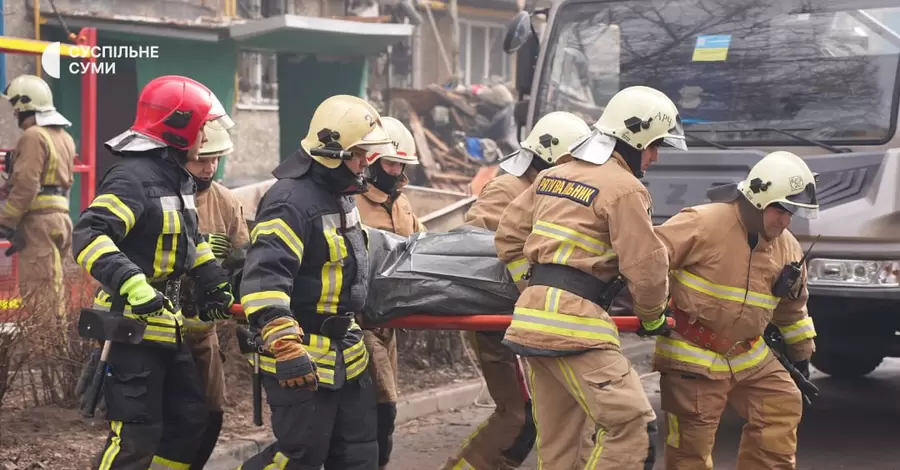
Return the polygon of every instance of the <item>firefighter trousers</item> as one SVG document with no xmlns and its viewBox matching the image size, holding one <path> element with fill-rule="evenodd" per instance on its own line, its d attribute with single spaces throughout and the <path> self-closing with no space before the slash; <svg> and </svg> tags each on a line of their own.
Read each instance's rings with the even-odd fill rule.
<svg viewBox="0 0 900 470">
<path fill-rule="evenodd" d="M 211 455 L 219 438 L 223 421 L 225 388 L 224 358 L 220 347 L 215 323 L 206 323 L 195 326 L 185 328 L 184 339 L 191 351 L 205 399 L 209 412 L 208 423 L 196 455 L 191 465 L 191 469 L 196 470 L 202 469 Z"/>
<path fill-rule="evenodd" d="M 324 470 L 376 470 L 378 451 L 376 421 L 376 398 L 370 374 L 367 370 L 356 379 L 346 381 L 340 390 L 329 390 L 321 388 L 316 391 L 283 389 L 272 375 L 262 375 L 262 381 L 272 414 L 271 426 L 277 441 L 245 462 L 240 468 L 244 470 L 260 470 L 272 468 L 287 470 L 319 470 L 324 466 Z"/>
<path fill-rule="evenodd" d="M 107 470 L 185 469 L 192 462 L 206 427 L 208 412 L 190 351 L 181 341 L 176 350 L 153 346 L 113 343 L 108 357 L 108 370 L 103 386 L 103 392 L 107 407 L 107 416 L 111 429 L 104 449 L 98 456 L 93 469 Z"/>
<path fill-rule="evenodd" d="M 396 330 L 384 328 L 364 330 L 364 343 L 369 355 L 369 371 L 374 382 L 377 404 L 378 464 L 380 468 L 385 467 L 389 461 L 393 446 L 393 434 L 395 427 L 398 378 Z"/>
<path fill-rule="evenodd" d="M 533 416 L 537 431 L 537 443 L 539 466 L 545 470 L 570 470 L 579 466 L 587 419 L 596 425 L 595 443 L 587 459 L 586 469 L 614 469 L 619 470 L 652 469 L 655 462 L 656 417 L 646 396 L 637 374 L 619 350 L 592 350 L 574 355 L 555 357 L 528 357 L 529 381 L 533 403 Z"/>
<path fill-rule="evenodd" d="M 712 380 L 701 376 L 677 371 L 661 371 L 660 383 L 662 408 L 665 414 L 666 432 L 665 462 L 667 469 L 713 469 L 712 453 L 718 424 L 728 403 L 747 421 L 743 428 L 737 463 L 737 470 L 770 469 L 794 469 L 796 465 L 797 430 L 802 414 L 802 396 L 789 374 L 778 361 L 773 360 L 748 377 L 739 381 L 731 379 Z"/>
<path fill-rule="evenodd" d="M 523 387 L 523 380 L 516 355 L 508 348 L 502 344 L 503 332 L 469 332 L 468 337 L 478 359 L 489 393 L 495 404 L 495 411 L 465 441 L 455 456 L 448 460 L 443 467 L 446 470 L 467 469 L 486 470 L 511 470 L 519 467 L 533 448 L 536 436 L 530 401 Z"/>
<path fill-rule="evenodd" d="M 38 320 L 35 331 L 44 333 L 32 335 L 30 343 L 36 347 L 34 353 L 47 353 L 54 354 L 67 347 L 66 300 L 66 294 L 64 286 L 64 259 L 71 254 L 72 233 L 73 227 L 68 213 L 57 212 L 35 214 L 30 212 L 23 217 L 17 228 L 17 232 L 26 245 L 18 254 L 18 267 L 19 288 L 24 308 Z M 47 359 L 60 360 L 62 356 Z"/>
</svg>

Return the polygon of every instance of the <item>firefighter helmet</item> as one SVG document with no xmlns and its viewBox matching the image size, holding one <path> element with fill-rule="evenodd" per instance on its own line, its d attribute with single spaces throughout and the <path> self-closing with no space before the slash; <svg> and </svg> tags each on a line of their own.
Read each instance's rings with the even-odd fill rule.
<svg viewBox="0 0 900 470">
<path fill-rule="evenodd" d="M 37 125 L 52 125 L 71 126 L 70 122 L 57 111 L 54 105 L 52 91 L 48 84 L 42 79 L 34 75 L 23 74 L 13 79 L 3 91 L 2 96 L 10 102 L 14 111 L 18 113 L 34 112 Z"/>
<path fill-rule="evenodd" d="M 809 219 L 817 219 L 819 207 L 816 192 L 816 174 L 812 172 L 804 161 L 795 154 L 784 151 L 777 151 L 768 154 L 751 169 L 746 179 L 737 184 L 739 192 L 758 209 L 762 210 L 773 204 L 777 204 L 797 216 Z"/>
<path fill-rule="evenodd" d="M 392 140 L 393 150 L 385 154 L 377 153 L 373 151 L 367 151 L 367 160 L 370 166 L 377 160 L 382 158 L 385 160 L 398 163 L 415 165 L 419 163 L 416 148 L 414 137 L 402 122 L 392 117 L 382 117 L 381 121 L 385 130 Z"/>
<path fill-rule="evenodd" d="M 308 133 L 301 143 L 303 150 L 323 166 L 333 169 L 339 167 L 343 161 L 339 158 L 312 155 L 314 149 L 324 149 L 338 151 L 349 151 L 354 148 L 359 148 L 367 152 L 388 153 L 393 152 L 390 136 L 384 128 L 379 114 L 373 106 L 361 98 L 348 95 L 337 95 L 326 99 L 316 109 L 310 122 Z"/>
<path fill-rule="evenodd" d="M 681 119 L 676 106 L 665 94 L 653 88 L 642 86 L 634 86 L 623 89 L 613 96 L 607 104 L 601 116 L 593 126 L 600 132 L 614 137 L 639 151 L 643 151 L 651 144 L 661 139 L 667 144 L 682 150 L 687 150 Z"/>
<path fill-rule="evenodd" d="M 233 152 L 233 143 L 228 132 L 219 121 L 211 121 L 206 124 L 204 128 L 205 141 L 199 151 L 199 158 L 216 158 L 228 155 Z"/>
<path fill-rule="evenodd" d="M 591 128 L 580 118 L 572 113 L 558 111 L 549 113 L 539 119 L 525 140 L 520 143 L 521 149 L 514 155 L 504 160 L 500 165 L 503 170 L 516 176 L 521 176 L 531 164 L 532 159 L 536 157 L 545 163 L 555 165 L 560 158 L 568 153 L 571 146 L 592 132 Z"/>
</svg>

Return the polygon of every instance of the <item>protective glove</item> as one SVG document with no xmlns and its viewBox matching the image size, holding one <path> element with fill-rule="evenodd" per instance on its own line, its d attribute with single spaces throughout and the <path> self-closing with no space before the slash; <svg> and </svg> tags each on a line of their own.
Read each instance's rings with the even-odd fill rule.
<svg viewBox="0 0 900 470">
<path fill-rule="evenodd" d="M 125 297 L 133 313 L 143 317 L 162 315 L 164 313 L 173 313 L 174 307 L 168 298 L 148 284 L 144 275 L 135 275 L 127 280 L 122 286 L 120 290 L 120 294 Z"/>
<path fill-rule="evenodd" d="M 211 233 L 206 236 L 208 243 L 209 243 L 215 258 L 221 262 L 228 257 L 233 248 L 232 244 L 228 237 L 224 234 L 218 233 Z"/>
<path fill-rule="evenodd" d="M 639 337 L 662 336 L 668 336 L 670 330 L 667 321 L 667 316 L 668 310 L 667 308 L 658 319 L 653 321 L 642 321 L 639 328 L 636 333 Z"/>
<path fill-rule="evenodd" d="M 793 362 L 794 367 L 800 372 L 800 374 L 804 376 L 804 378 L 809 379 L 810 375 L 809 364 L 809 360 L 799 361 Z"/>
<path fill-rule="evenodd" d="M 232 287 L 229 283 L 223 282 L 211 291 L 204 294 L 198 303 L 199 307 L 199 312 L 198 316 L 202 321 L 209 322 L 219 320 L 227 320 L 233 318 L 230 309 L 234 303 L 234 297 L 231 291 Z"/>
<path fill-rule="evenodd" d="M 14 238 L 16 231 L 14 228 L 8 227 L 0 224 L 0 239 L 10 240 Z"/>
<path fill-rule="evenodd" d="M 276 377 L 283 388 L 305 390 L 316 390 L 318 385 L 316 367 L 301 343 L 303 332 L 296 320 L 289 317 L 278 317 L 265 325 L 262 330 L 261 335 L 265 343 L 265 349 L 275 357 L 276 363 Z"/>
</svg>

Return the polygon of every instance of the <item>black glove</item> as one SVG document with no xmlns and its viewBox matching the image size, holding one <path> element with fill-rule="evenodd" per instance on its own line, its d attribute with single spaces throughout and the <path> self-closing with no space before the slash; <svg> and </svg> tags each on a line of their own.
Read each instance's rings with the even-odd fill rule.
<svg viewBox="0 0 900 470">
<path fill-rule="evenodd" d="M 214 288 L 214 289 L 206 293 L 198 300 L 197 304 L 199 308 L 199 315 L 200 320 L 207 322 L 219 320 L 226 320 L 232 318 L 230 310 L 234 302 L 234 298 L 231 292 L 231 285 L 225 281 Z"/>
<path fill-rule="evenodd" d="M 667 307 L 661 315 L 658 321 L 662 320 L 658 325 L 654 325 L 655 322 L 649 322 L 641 321 L 640 326 L 636 333 L 639 337 L 664 336 L 668 336 L 670 330 L 668 323 L 669 311 Z"/>
<path fill-rule="evenodd" d="M 232 244 L 227 235 L 219 233 L 209 233 L 205 237 L 212 250 L 214 257 L 221 262 L 227 258 L 233 248 Z"/>
<path fill-rule="evenodd" d="M 0 225 L 0 239 L 12 240 L 16 233 L 16 229 L 12 228 L 2 225 Z"/>
<path fill-rule="evenodd" d="M 810 376 L 809 364 L 809 360 L 807 360 L 792 362 L 793 365 L 801 375 L 808 380 Z"/>
</svg>

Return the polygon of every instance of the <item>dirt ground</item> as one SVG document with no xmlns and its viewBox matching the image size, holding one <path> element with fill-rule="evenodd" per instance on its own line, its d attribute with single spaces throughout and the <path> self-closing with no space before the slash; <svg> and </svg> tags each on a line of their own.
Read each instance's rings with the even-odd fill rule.
<svg viewBox="0 0 900 470">
<path fill-rule="evenodd" d="M 0 470 L 26 470 L 39 469 L 62 470 L 82 470 L 91 468 L 91 461 L 103 446 L 109 429 L 100 412 L 95 419 L 82 418 L 76 409 L 65 409 L 50 406 L 24 409 L 13 404 L 0 409 Z M 225 421 L 219 443 L 260 430 L 252 424 L 252 407 L 249 365 L 246 369 L 240 361 L 240 357 L 230 353 L 226 364 L 228 388 Z M 405 358 L 401 354 L 399 383 L 401 395 L 449 384 L 464 379 L 476 378 L 479 372 L 468 360 L 453 367 L 446 366 L 423 369 L 421 358 Z M 264 405 L 264 423 L 270 423 L 268 408 Z"/>
</svg>

